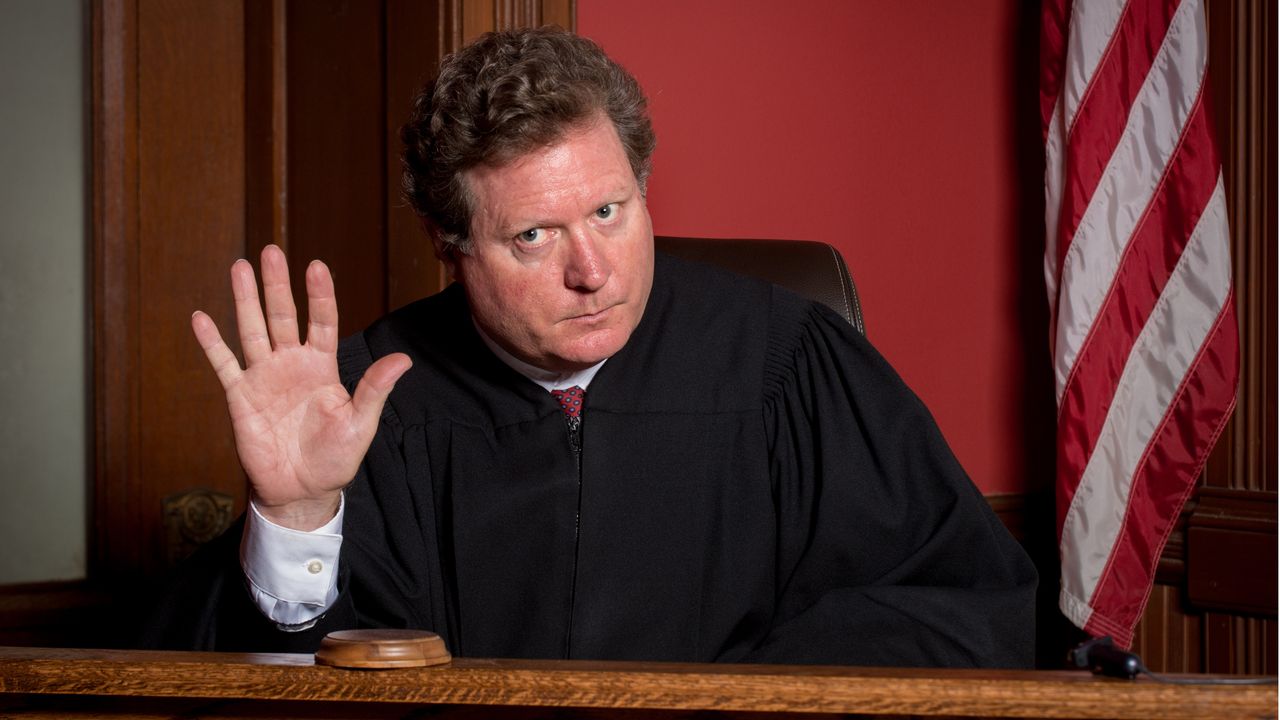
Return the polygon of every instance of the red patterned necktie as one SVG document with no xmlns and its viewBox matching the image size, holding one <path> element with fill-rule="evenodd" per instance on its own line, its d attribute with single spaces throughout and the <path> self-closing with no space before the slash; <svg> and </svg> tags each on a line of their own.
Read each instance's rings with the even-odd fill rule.
<svg viewBox="0 0 1280 720">
<path fill-rule="evenodd" d="M 573 419 L 577 419 L 581 417 L 585 390 L 577 385 L 569 388 L 561 390 L 551 390 L 551 394 L 556 398 L 559 403 L 566 418 Z"/>
<path fill-rule="evenodd" d="M 583 403 L 585 390 L 577 385 L 563 390 L 551 390 L 551 394 L 556 398 L 562 409 L 565 418 L 571 450 L 576 454 L 581 453 L 582 446 L 581 433 Z"/>
</svg>

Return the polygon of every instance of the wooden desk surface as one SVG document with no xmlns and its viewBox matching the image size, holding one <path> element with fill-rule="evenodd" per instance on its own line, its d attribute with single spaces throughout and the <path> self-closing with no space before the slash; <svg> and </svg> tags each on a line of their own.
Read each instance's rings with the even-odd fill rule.
<svg viewBox="0 0 1280 720">
<path fill-rule="evenodd" d="M 346 670 L 314 665 L 311 655 L 202 653 L 24 648 L 0 648 L 0 718 L 15 714 L 54 716 L 221 717 L 317 716 L 419 717 L 453 709 L 467 717 L 513 717 L 496 706 L 522 708 L 518 717 L 542 717 L 554 710 L 554 717 L 690 717 L 690 713 L 752 717 L 761 711 L 786 717 L 815 714 L 980 717 L 1133 718 L 1192 718 L 1277 717 L 1277 684 L 1244 686 L 1168 685 L 1145 679 L 1122 681 L 1063 671 L 1001 671 L 464 659 L 439 667 L 390 670 Z M 423 705 L 446 706 L 425 711 Z"/>
</svg>

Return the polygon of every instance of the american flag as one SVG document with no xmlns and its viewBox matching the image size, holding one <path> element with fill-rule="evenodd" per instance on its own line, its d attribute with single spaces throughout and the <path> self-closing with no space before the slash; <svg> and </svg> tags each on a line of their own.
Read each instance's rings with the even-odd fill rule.
<svg viewBox="0 0 1280 720">
<path fill-rule="evenodd" d="M 1157 562 L 1174 523 L 1236 401 L 1238 351 L 1226 208 L 1220 161 L 1207 117 L 1206 74 L 1207 38 L 1203 0 L 1044 0 L 1041 33 L 1041 104 L 1046 156 L 1046 228 L 1045 275 L 1051 313 L 1051 345 L 1058 407 L 1056 501 L 1062 571 L 1059 607 L 1072 622 L 1094 635 L 1109 635 L 1128 648 L 1152 587 Z"/>
</svg>

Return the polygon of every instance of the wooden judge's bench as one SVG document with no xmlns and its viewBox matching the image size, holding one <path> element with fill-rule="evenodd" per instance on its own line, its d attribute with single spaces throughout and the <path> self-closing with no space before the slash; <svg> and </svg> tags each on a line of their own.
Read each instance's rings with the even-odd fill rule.
<svg viewBox="0 0 1280 720">
<path fill-rule="evenodd" d="M 1131 681 L 1094 677 L 1086 672 L 941 670 L 464 659 L 433 667 L 380 670 L 350 670 L 317 665 L 311 655 L 0 648 L 0 717 L 346 718 L 456 717 L 469 718 L 686 718 L 955 717 L 1097 718 L 1276 718 L 1277 684 L 1225 686 L 1161 684 L 1146 678 Z"/>
</svg>

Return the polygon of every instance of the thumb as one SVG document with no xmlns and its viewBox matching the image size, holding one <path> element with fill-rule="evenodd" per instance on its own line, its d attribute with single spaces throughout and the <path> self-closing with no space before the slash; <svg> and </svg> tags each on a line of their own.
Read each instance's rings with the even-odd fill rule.
<svg viewBox="0 0 1280 720">
<path fill-rule="evenodd" d="M 368 427 L 376 424 L 385 403 L 396 382 L 413 364 L 405 353 L 393 353 L 379 359 L 369 367 L 357 385 L 352 401 L 358 424 Z"/>
</svg>

